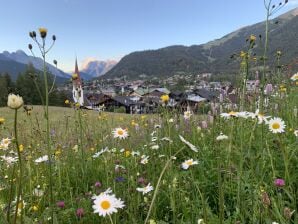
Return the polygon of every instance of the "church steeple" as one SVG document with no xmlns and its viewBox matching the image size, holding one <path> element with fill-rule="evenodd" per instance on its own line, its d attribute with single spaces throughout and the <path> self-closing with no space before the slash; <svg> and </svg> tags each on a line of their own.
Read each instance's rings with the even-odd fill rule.
<svg viewBox="0 0 298 224">
<path fill-rule="evenodd" d="M 79 103 L 81 107 L 82 106 L 84 105 L 84 97 L 83 92 L 82 83 L 79 72 L 77 61 L 77 57 L 76 56 L 75 65 L 75 70 L 74 74 L 72 78 L 73 82 L 73 98 L 75 103 Z"/>
</svg>

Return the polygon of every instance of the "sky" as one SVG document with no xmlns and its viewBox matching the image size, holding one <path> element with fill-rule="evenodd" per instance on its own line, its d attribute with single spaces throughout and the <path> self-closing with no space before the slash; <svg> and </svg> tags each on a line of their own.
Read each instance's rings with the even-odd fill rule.
<svg viewBox="0 0 298 224">
<path fill-rule="evenodd" d="M 0 0 L 0 52 L 7 50 L 11 52 L 21 49 L 30 54 L 27 47 L 29 43 L 33 43 L 28 33 L 33 30 L 37 31 L 40 26 L 48 29 L 48 37 L 54 34 L 58 37 L 56 43 L 47 56 L 47 61 L 51 63 L 54 58 L 58 61 L 58 67 L 65 71 L 73 71 L 76 55 L 81 69 L 88 60 L 119 60 L 124 56 L 132 52 L 151 49 L 156 49 L 172 45 L 183 45 L 187 46 L 201 44 L 221 37 L 239 28 L 263 21 L 266 13 L 263 0 L 130 0 Z M 298 0 L 289 0 L 288 4 L 274 16 L 276 16 L 294 8 L 298 7 Z M 47 44 L 51 45 L 51 37 L 47 39 Z M 277 4 L 281 1 L 272 0 L 272 2 Z M 37 46 L 33 45 L 36 51 Z"/>
</svg>

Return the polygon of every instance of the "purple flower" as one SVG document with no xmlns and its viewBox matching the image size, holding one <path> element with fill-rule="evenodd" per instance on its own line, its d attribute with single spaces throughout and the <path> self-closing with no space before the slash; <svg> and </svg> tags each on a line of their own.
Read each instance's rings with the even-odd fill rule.
<svg viewBox="0 0 298 224">
<path fill-rule="evenodd" d="M 274 183 L 276 187 L 281 187 L 285 186 L 285 180 L 280 178 L 278 178 L 274 180 Z"/>
<path fill-rule="evenodd" d="M 125 178 L 120 176 L 118 177 L 116 177 L 115 180 L 117 182 L 124 182 L 125 180 Z"/>
<path fill-rule="evenodd" d="M 59 201 L 56 203 L 57 207 L 62 208 L 66 207 L 65 206 L 65 202 L 63 201 Z"/>
<path fill-rule="evenodd" d="M 145 182 L 145 178 L 141 177 L 139 177 L 137 181 L 139 184 L 144 184 Z"/>
<path fill-rule="evenodd" d="M 100 188 L 102 186 L 101 182 L 97 181 L 94 186 Z"/>
<path fill-rule="evenodd" d="M 78 218 L 82 218 L 84 215 L 84 209 L 82 208 L 78 208 L 76 211 L 76 215 Z"/>
</svg>

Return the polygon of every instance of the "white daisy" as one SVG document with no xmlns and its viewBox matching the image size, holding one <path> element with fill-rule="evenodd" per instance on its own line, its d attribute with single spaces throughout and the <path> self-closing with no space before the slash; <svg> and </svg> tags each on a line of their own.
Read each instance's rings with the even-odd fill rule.
<svg viewBox="0 0 298 224">
<path fill-rule="evenodd" d="M 142 188 L 137 188 L 135 189 L 139 192 L 142 192 L 143 194 L 144 195 L 150 192 L 154 189 L 153 186 L 151 186 L 150 182 L 148 185 Z"/>
<path fill-rule="evenodd" d="M 172 119 L 171 117 L 168 121 L 169 123 L 173 123 L 174 121 L 173 117 Z"/>
<path fill-rule="evenodd" d="M 123 201 L 120 199 L 118 199 L 114 196 L 116 195 L 105 193 L 103 193 L 97 196 L 93 196 L 92 199 L 94 200 L 92 208 L 94 209 L 94 213 L 98 213 L 99 215 L 105 217 L 106 215 L 110 215 L 114 213 L 117 213 L 118 210 L 116 210 L 122 208 L 125 206 Z"/>
<path fill-rule="evenodd" d="M 164 137 L 160 140 L 165 141 L 167 141 L 171 143 L 174 142 L 168 137 Z"/>
<path fill-rule="evenodd" d="M 186 140 L 180 135 L 179 136 L 180 140 L 188 146 L 191 147 L 189 148 L 195 152 L 198 152 L 198 148 Z"/>
<path fill-rule="evenodd" d="M 294 133 L 295 136 L 298 137 L 298 130 L 295 130 Z"/>
<path fill-rule="evenodd" d="M 293 81 L 297 81 L 298 79 L 298 73 L 297 73 L 293 75 L 290 79 Z"/>
<path fill-rule="evenodd" d="M 157 137 L 152 137 L 151 141 L 153 142 L 157 141 Z"/>
<path fill-rule="evenodd" d="M 238 117 L 238 112 L 231 111 L 228 113 L 221 113 L 220 116 L 226 119 L 229 119 L 231 117 Z"/>
<path fill-rule="evenodd" d="M 151 149 L 155 150 L 158 150 L 159 149 L 159 145 L 153 145 L 152 144 Z"/>
<path fill-rule="evenodd" d="M 0 149 L 2 149 L 7 150 L 9 146 L 11 143 L 11 139 L 7 138 L 5 138 L 1 140 L 0 145 Z"/>
<path fill-rule="evenodd" d="M 140 154 L 140 152 L 138 151 L 132 151 L 131 154 L 133 156 L 139 156 Z"/>
<path fill-rule="evenodd" d="M 184 161 L 181 166 L 182 166 L 182 168 L 186 170 L 187 169 L 191 166 L 194 165 L 198 164 L 198 161 L 196 160 L 194 161 L 193 159 L 189 159 L 189 160 Z"/>
<path fill-rule="evenodd" d="M 192 115 L 193 115 L 192 111 L 188 110 L 184 112 L 184 118 L 185 120 L 189 120 Z"/>
<path fill-rule="evenodd" d="M 102 154 L 107 151 L 108 151 L 108 147 L 106 147 L 100 150 L 100 151 L 95 153 L 92 157 L 95 158 L 97 158 Z"/>
<path fill-rule="evenodd" d="M 147 164 L 149 160 L 148 161 L 149 157 L 150 156 L 143 155 L 142 154 L 140 163 L 143 164 Z"/>
<path fill-rule="evenodd" d="M 128 131 L 125 129 L 123 129 L 119 127 L 120 128 L 116 128 L 112 131 L 112 135 L 113 133 L 114 138 L 124 139 L 128 137 L 129 135 L 128 136 Z"/>
<path fill-rule="evenodd" d="M 249 113 L 249 116 L 253 119 L 257 118 L 258 120 L 258 124 L 262 124 L 264 122 L 266 124 L 268 124 L 268 118 L 269 120 L 270 116 L 264 116 L 264 114 L 262 114 L 258 111 L 260 110 L 258 108 L 255 113 Z"/>
<path fill-rule="evenodd" d="M 41 197 L 44 195 L 44 191 L 40 189 L 38 187 L 34 189 L 32 193 L 34 195 L 32 196 Z"/>
<path fill-rule="evenodd" d="M 155 127 L 153 128 L 157 129 L 161 128 L 161 125 L 159 124 L 157 124 L 153 126 Z"/>
<path fill-rule="evenodd" d="M 34 161 L 37 163 L 40 163 L 48 161 L 48 155 L 43 155 L 45 156 L 40 157 Z"/>
<path fill-rule="evenodd" d="M 284 130 L 286 126 L 284 121 L 280 118 L 275 118 L 277 117 L 270 119 L 268 123 L 269 127 L 269 130 L 273 133 L 282 133 L 286 131 Z"/>
<path fill-rule="evenodd" d="M 218 141 L 227 140 L 228 138 L 228 136 L 227 136 L 222 133 L 219 134 L 221 135 L 217 136 L 216 140 Z"/>
<path fill-rule="evenodd" d="M 18 161 L 18 158 L 17 157 L 5 156 L 0 156 L 2 160 L 9 164 L 10 165 Z"/>
</svg>

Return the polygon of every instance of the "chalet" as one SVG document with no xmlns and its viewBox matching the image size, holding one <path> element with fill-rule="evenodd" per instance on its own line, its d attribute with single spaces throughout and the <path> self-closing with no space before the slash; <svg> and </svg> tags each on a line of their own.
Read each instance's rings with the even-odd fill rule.
<svg viewBox="0 0 298 224">
<path fill-rule="evenodd" d="M 201 97 L 207 99 L 205 100 L 209 102 L 213 101 L 216 101 L 218 99 L 219 93 L 220 92 L 210 91 L 206 89 L 202 88 L 203 89 L 197 89 L 193 91 L 194 93 L 195 94 Z"/>
<path fill-rule="evenodd" d="M 135 113 L 143 113 L 144 111 L 144 107 L 145 107 L 144 103 L 141 102 L 136 100 L 137 99 L 127 96 L 117 96 L 107 99 L 103 102 L 108 111 L 114 112 L 121 108 L 125 108 L 125 112 L 128 113 L 132 114 Z"/>
</svg>

